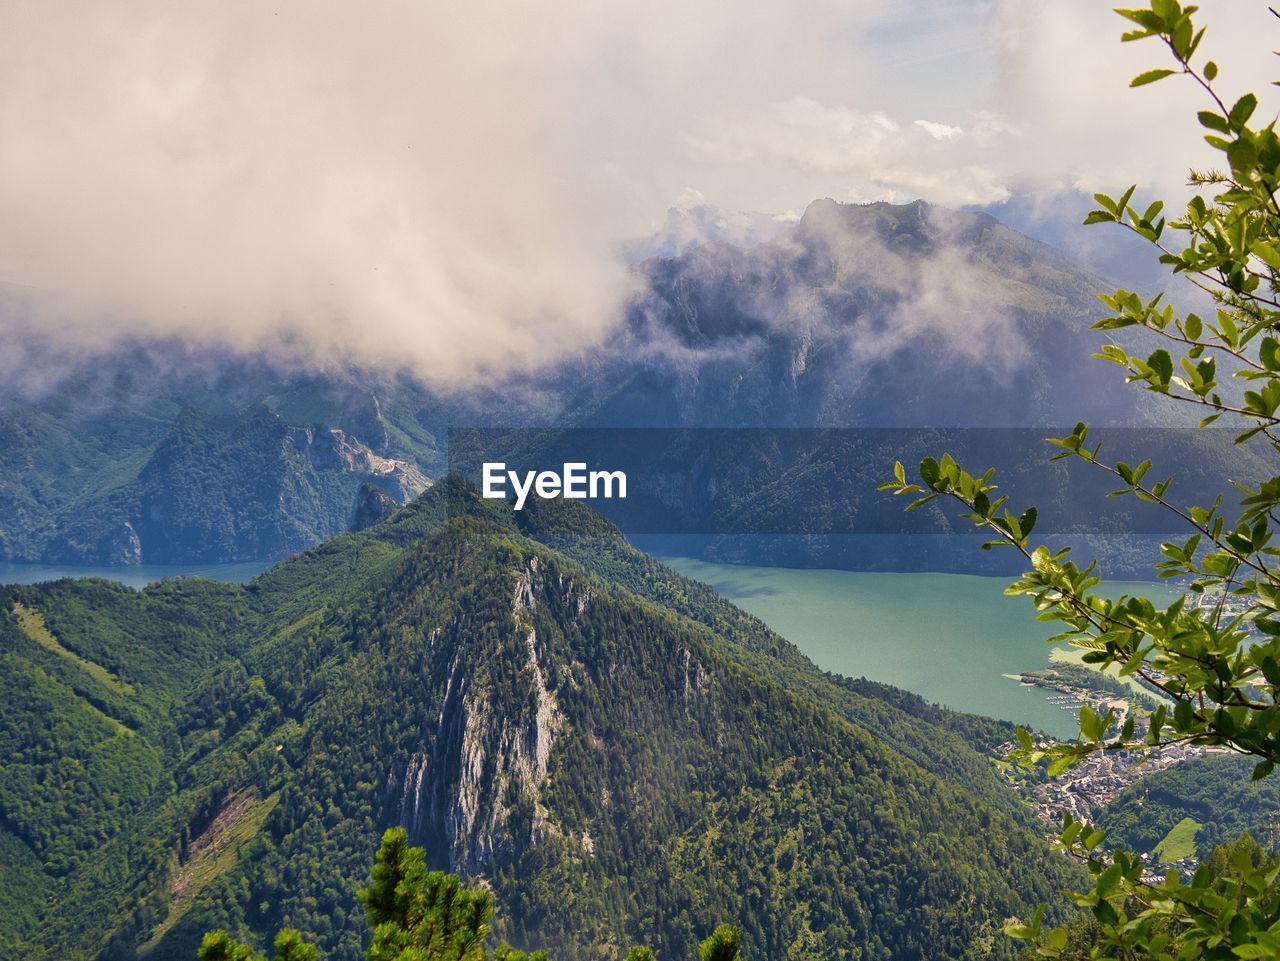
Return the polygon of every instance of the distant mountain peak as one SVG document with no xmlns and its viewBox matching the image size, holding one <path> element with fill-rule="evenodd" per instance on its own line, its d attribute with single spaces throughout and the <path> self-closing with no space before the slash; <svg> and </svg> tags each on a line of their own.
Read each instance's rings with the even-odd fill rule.
<svg viewBox="0 0 1280 961">
<path fill-rule="evenodd" d="M 900 204 L 883 201 L 864 203 L 841 203 L 826 197 L 810 203 L 795 230 L 794 237 L 802 243 L 827 241 L 839 237 L 874 236 L 886 245 L 901 252 L 928 253 L 940 246 L 970 245 L 981 242 L 991 230 L 1007 231 L 1010 236 L 1017 235 L 988 213 L 969 210 L 957 210 L 921 200 Z"/>
</svg>

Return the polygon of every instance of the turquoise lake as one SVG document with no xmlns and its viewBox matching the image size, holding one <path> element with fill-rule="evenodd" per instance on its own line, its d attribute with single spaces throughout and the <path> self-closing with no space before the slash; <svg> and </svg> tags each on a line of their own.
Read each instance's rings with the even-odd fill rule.
<svg viewBox="0 0 1280 961">
<path fill-rule="evenodd" d="M 821 668 L 853 677 L 861 676 L 907 689 L 948 707 L 1029 725 L 1062 738 L 1078 734 L 1074 713 L 1049 702 L 1049 692 L 1025 686 L 1003 675 L 1047 667 L 1051 648 L 1044 640 L 1056 633 L 1058 625 L 1037 622 L 1029 600 L 1002 594 L 1010 578 L 928 573 L 881 573 L 773 568 L 719 564 L 687 558 L 664 556 L 659 559 L 680 572 L 708 584 L 795 644 Z M 1167 602 L 1178 595 L 1165 584 L 1115 583 L 1116 592 L 1139 592 Z"/>
<path fill-rule="evenodd" d="M 100 577 L 120 582 L 137 589 L 168 577 L 199 577 L 231 583 L 244 583 L 274 564 L 266 562 L 248 562 L 244 563 L 205 565 L 144 565 L 132 567 L 105 567 L 101 568 L 32 564 L 0 563 L 0 584 L 34 584 L 69 577 Z"/>
</svg>

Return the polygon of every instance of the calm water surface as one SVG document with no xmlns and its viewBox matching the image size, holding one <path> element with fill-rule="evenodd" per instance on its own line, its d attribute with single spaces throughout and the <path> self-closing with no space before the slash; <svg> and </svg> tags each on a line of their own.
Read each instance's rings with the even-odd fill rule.
<svg viewBox="0 0 1280 961">
<path fill-rule="evenodd" d="M 1064 738 L 1078 733 L 1074 713 L 1048 701 L 1049 693 L 1003 676 L 1047 667 L 1052 647 L 1044 641 L 1057 632 L 1056 625 L 1037 622 L 1029 600 L 1002 595 L 1009 578 L 927 573 L 883 573 L 789 569 L 717 564 L 688 558 L 664 556 L 660 560 L 686 575 L 704 582 L 787 638 L 822 668 L 849 676 L 861 676 L 899 686 L 949 707 L 1026 724 Z M 1115 584 L 1116 592 L 1141 592 L 1160 602 L 1177 596 L 1166 584 Z"/>
<path fill-rule="evenodd" d="M 135 588 L 140 588 L 168 577 L 201 577 L 231 583 L 244 583 L 271 566 L 276 562 L 247 562 L 232 564 L 208 565 L 146 565 L 131 567 L 106 567 L 102 568 L 30 564 L 0 563 L 0 584 L 32 584 L 72 577 L 100 577 L 120 582 Z"/>
</svg>

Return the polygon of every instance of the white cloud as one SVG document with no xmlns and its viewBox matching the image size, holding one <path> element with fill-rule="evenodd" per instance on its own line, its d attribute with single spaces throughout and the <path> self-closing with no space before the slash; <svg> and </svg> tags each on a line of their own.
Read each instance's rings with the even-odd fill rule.
<svg viewBox="0 0 1280 961">
<path fill-rule="evenodd" d="M 797 96 L 752 116 L 744 114 L 725 118 L 703 137 L 691 138 L 693 148 L 702 158 L 720 164 L 777 170 L 839 176 L 845 181 L 841 195 L 853 199 L 914 199 L 922 196 L 945 204 L 991 203 L 1009 196 L 997 172 L 980 163 L 984 144 L 966 144 L 961 127 L 920 120 L 903 125 L 881 111 L 861 112 L 849 106 L 825 104 Z M 999 129 L 989 124 L 987 143 Z"/>
<path fill-rule="evenodd" d="M 572 0 L 554 4 L 310 0 L 95 3 L 10 0 L 0 13 L 0 277 L 60 289 L 86 307 L 85 333 L 172 333 L 251 349 L 284 342 L 313 354 L 405 365 L 434 380 L 471 379 L 545 361 L 606 336 L 628 286 L 614 252 L 689 182 L 707 182 L 688 157 L 685 136 L 704 112 L 767 100 L 778 88 L 854 82 L 859 72 L 839 42 L 879 15 L 872 0 L 818 0 L 801 8 L 772 0 L 745 12 L 731 0 L 614 4 Z"/>
<path fill-rule="evenodd" d="M 851 49 L 850 56 L 874 65 L 876 84 L 811 91 L 764 103 L 734 104 L 732 110 L 708 119 L 689 140 L 697 159 L 716 166 L 730 182 L 795 183 L 797 192 L 865 200 L 923 198 L 946 204 L 988 203 L 1007 195 L 1012 184 L 1073 182 L 1092 191 L 1139 183 L 1148 191 L 1178 196 L 1189 168 L 1211 163 L 1217 158 L 1203 143 L 1195 112 L 1209 105 L 1193 83 L 1178 77 L 1132 90 L 1128 80 L 1146 68 L 1163 65 L 1168 52 L 1157 42 L 1121 44 L 1118 37 L 1126 27 L 1109 0 L 998 0 L 959 11 L 932 5 L 913 20 L 905 5 L 889 4 L 883 16 L 900 33 L 912 22 L 923 36 L 918 53 L 896 53 L 878 36 Z M 1250 89 L 1264 99 L 1259 117 L 1276 114 L 1272 81 L 1278 66 L 1268 35 L 1280 25 L 1261 0 L 1207 5 L 1199 19 L 1209 27 L 1203 51 L 1217 57 L 1223 73 L 1219 84 L 1229 102 Z M 946 40 L 952 22 L 961 24 L 954 39 Z"/>
<path fill-rule="evenodd" d="M 621 240 L 641 234 L 693 182 L 727 210 L 791 211 L 820 196 L 982 203 L 1002 199 L 1012 181 L 1176 185 L 1200 151 L 1196 92 L 1176 79 L 1130 92 L 1127 78 L 1162 59 L 1156 44 L 1119 45 L 1120 20 L 1099 0 L 815 0 L 811 3 L 656 0 L 644 5 L 576 0 L 553 4 L 306 0 L 110 4 L 9 0 L 0 10 L 0 275 L 62 289 L 90 307 L 88 323 L 66 320 L 70 338 L 160 332 L 254 348 L 285 342 L 312 355 L 401 364 L 438 380 L 475 379 L 542 362 L 606 336 L 628 287 L 614 256 Z M 1208 49 L 1222 51 L 1223 89 L 1271 94 L 1273 19 L 1261 1 L 1210 4 Z"/>
<path fill-rule="evenodd" d="M 936 140 L 951 140 L 963 135 L 964 131 L 959 127 L 921 119 L 916 119 L 913 124 L 923 130 Z"/>
<path fill-rule="evenodd" d="M 609 251 L 615 216 L 608 191 L 594 185 L 573 137 L 551 127 L 576 67 L 540 57 L 552 41 L 541 17 L 512 11 L 504 34 L 492 29 L 507 14 L 495 4 L 469 4 L 465 10 L 393 3 L 218 3 L 49 4 L 15 1 L 0 16 L 0 258 L 11 278 L 64 290 L 83 304 L 94 328 L 110 312 L 124 330 L 230 342 L 247 348 L 284 342 L 324 360 L 338 356 L 412 367 L 427 376 L 446 379 L 544 361 L 568 345 L 602 335 L 626 286 Z"/>
</svg>

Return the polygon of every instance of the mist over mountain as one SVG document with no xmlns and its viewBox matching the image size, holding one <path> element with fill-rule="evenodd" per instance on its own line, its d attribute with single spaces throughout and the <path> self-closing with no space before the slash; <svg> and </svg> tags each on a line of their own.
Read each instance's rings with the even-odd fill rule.
<svg viewBox="0 0 1280 961">
<path fill-rule="evenodd" d="M 1102 338 L 1087 328 L 1103 313 L 1096 296 L 1105 285 L 1068 254 L 1009 229 L 990 216 L 917 203 L 853 205 L 824 200 L 812 203 L 796 226 L 771 241 L 746 249 L 723 243 L 704 244 L 674 258 L 655 258 L 640 265 L 645 289 L 631 301 L 624 329 L 587 364 L 568 364 L 560 388 L 568 399 L 558 412 L 564 421 L 699 426 L 1038 426 L 1080 418 L 1109 423 L 1147 423 L 1156 418 L 1155 410 L 1090 355 Z"/>
<path fill-rule="evenodd" d="M 13 353 L 24 359 L 7 385 L 0 420 L 6 432 L 0 551 L 10 560 L 89 563 L 192 562 L 277 558 L 346 528 L 354 517 L 360 484 L 378 479 L 386 494 L 401 502 L 445 470 L 444 437 L 448 427 L 498 425 L 758 427 L 1057 426 L 1080 419 L 1102 424 L 1166 424 L 1170 417 L 1090 355 L 1102 338 L 1088 327 L 1103 312 L 1095 294 L 1106 285 L 1065 252 L 1016 232 L 986 213 L 952 210 L 924 203 L 853 205 L 820 199 L 790 228 L 772 224 L 773 238 L 742 247 L 720 239 L 687 247 L 673 257 L 650 257 L 632 269 L 638 288 L 605 345 L 478 386 L 441 390 L 405 372 L 374 369 L 337 355 L 321 367 L 283 347 L 269 354 L 194 351 L 181 341 L 140 341 L 82 353 L 46 334 Z M 24 297 L 10 292 L 6 310 L 32 309 Z"/>
<path fill-rule="evenodd" d="M 662 224 L 649 236 L 626 243 L 622 248 L 623 257 L 629 263 L 638 263 L 653 257 L 672 258 L 692 248 L 710 243 L 725 243 L 740 247 L 752 247 L 773 239 L 795 224 L 800 216 L 793 212 L 773 214 L 749 211 L 730 211 L 708 202 L 700 192 L 690 189 L 668 211 Z"/>
</svg>

